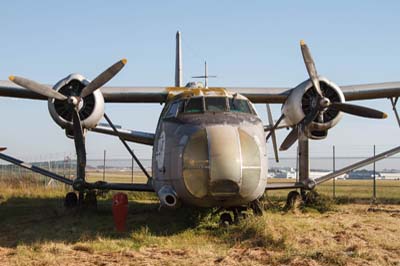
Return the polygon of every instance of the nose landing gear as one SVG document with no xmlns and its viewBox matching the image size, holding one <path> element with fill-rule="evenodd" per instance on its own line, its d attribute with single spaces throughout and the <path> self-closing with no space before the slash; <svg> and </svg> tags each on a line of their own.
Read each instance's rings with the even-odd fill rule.
<svg viewBox="0 0 400 266">
<path fill-rule="evenodd" d="M 261 203 L 258 199 L 249 203 L 249 205 L 247 206 L 231 207 L 226 209 L 220 208 L 217 212 L 223 211 L 220 216 L 220 225 L 227 226 L 235 223 L 236 224 L 240 222 L 241 220 L 246 219 L 248 215 L 247 210 L 250 209 L 252 210 L 254 215 L 257 216 L 262 216 L 263 212 L 263 208 Z"/>
</svg>

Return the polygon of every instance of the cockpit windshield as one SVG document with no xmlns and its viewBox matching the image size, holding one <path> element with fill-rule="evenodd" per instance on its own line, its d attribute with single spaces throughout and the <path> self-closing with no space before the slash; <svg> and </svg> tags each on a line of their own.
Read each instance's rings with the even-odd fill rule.
<svg viewBox="0 0 400 266">
<path fill-rule="evenodd" d="M 247 100 L 231 98 L 229 99 L 229 103 L 230 111 L 233 112 L 251 113 L 252 113 L 251 111 Z"/>
<path fill-rule="evenodd" d="M 205 103 L 206 111 L 217 112 L 226 111 L 228 110 L 227 105 L 227 98 L 225 97 L 206 97 L 205 99 Z"/>
<path fill-rule="evenodd" d="M 196 113 L 203 112 L 203 97 L 197 97 L 195 98 L 190 98 L 186 103 L 186 105 L 184 111 L 186 113 Z"/>
<path fill-rule="evenodd" d="M 256 114 L 247 99 L 242 99 L 223 97 L 214 97 L 194 97 L 187 99 L 182 99 L 172 102 L 169 106 L 165 113 L 165 118 L 176 117 L 182 113 L 188 114 L 192 113 L 215 112 L 232 112 L 237 113 Z"/>
</svg>

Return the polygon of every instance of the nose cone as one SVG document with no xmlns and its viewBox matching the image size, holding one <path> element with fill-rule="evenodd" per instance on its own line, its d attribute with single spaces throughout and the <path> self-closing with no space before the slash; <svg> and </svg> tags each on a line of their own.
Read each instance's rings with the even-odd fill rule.
<svg viewBox="0 0 400 266">
<path fill-rule="evenodd" d="M 238 194 L 241 181 L 241 155 L 239 135 L 237 129 L 231 126 L 215 126 L 207 128 L 208 150 L 210 171 L 210 192 L 213 196 L 220 197 L 226 197 Z"/>
<path fill-rule="evenodd" d="M 213 126 L 202 129 L 192 135 L 184 150 L 183 173 L 184 182 L 189 192 L 198 199 L 208 195 L 217 199 L 224 199 L 236 196 L 246 197 L 252 194 L 260 183 L 261 163 L 259 148 L 253 137 L 252 137 L 243 130 L 236 127 L 223 125 L 225 126 Z"/>
</svg>

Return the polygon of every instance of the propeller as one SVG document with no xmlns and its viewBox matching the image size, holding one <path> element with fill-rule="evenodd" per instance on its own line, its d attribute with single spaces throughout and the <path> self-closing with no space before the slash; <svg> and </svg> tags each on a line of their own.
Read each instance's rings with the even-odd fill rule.
<svg viewBox="0 0 400 266">
<path fill-rule="evenodd" d="M 40 84 L 36 82 L 22 77 L 15 76 L 11 76 L 10 75 L 9 80 L 20 86 L 49 98 L 54 98 L 60 100 L 67 100 L 66 96 L 54 90 L 50 87 L 46 85 Z"/>
<path fill-rule="evenodd" d="M 127 61 L 126 59 L 122 59 L 111 66 L 99 75 L 86 86 L 82 91 L 80 97 L 85 97 L 104 85 L 106 83 L 114 77 L 117 73 L 121 71 L 124 66 L 126 65 Z"/>
<path fill-rule="evenodd" d="M 297 141 L 298 137 L 299 130 L 297 124 L 287 136 L 283 142 L 282 143 L 279 150 L 282 151 L 284 151 L 288 149 Z"/>
<path fill-rule="evenodd" d="M 126 65 L 127 61 L 126 59 L 122 59 L 117 62 L 111 66 L 99 75 L 82 90 L 79 96 L 73 96 L 67 97 L 59 92 L 54 90 L 50 87 L 46 85 L 37 83 L 37 82 L 22 77 L 14 76 L 10 76 L 9 80 L 20 86 L 37 93 L 52 99 L 52 98 L 57 99 L 63 101 L 67 100 L 76 107 L 82 98 L 89 95 L 98 89 L 110 80 Z"/>
<path fill-rule="evenodd" d="M 387 118 L 387 114 L 383 112 L 373 109 L 361 106 L 353 105 L 354 104 L 340 103 L 331 103 L 329 107 L 349 114 L 350 114 L 363 117 L 377 119 L 382 119 Z"/>
<path fill-rule="evenodd" d="M 280 122 L 284 117 L 284 115 L 281 115 L 281 116 L 275 124 L 275 126 L 273 122 L 272 113 L 269 104 L 266 104 L 267 111 L 268 115 L 269 124 L 271 127 L 271 128 L 270 132 L 266 138 L 266 142 L 269 139 L 267 138 L 272 137 L 272 140 L 275 158 L 276 162 L 279 162 L 279 158 L 278 153 L 277 144 L 275 131 L 278 126 Z"/>
<path fill-rule="evenodd" d="M 313 85 L 313 89 L 316 93 L 316 104 L 298 125 L 296 125 L 283 142 L 280 147 L 280 150 L 288 150 L 298 138 L 299 130 L 303 130 L 317 118 L 319 123 L 324 123 L 324 112 L 330 108 L 346 113 L 357 116 L 365 117 L 367 118 L 382 119 L 387 117 L 386 113 L 373 109 L 352 104 L 337 102 L 332 102 L 326 97 L 321 89 L 317 72 L 310 50 L 304 40 L 300 40 L 300 46 L 304 62 L 311 81 Z"/>
<path fill-rule="evenodd" d="M 311 80 L 313 84 L 313 87 L 317 93 L 321 98 L 324 97 L 320 87 L 319 80 L 314 61 L 311 55 L 311 53 L 308 47 L 305 43 L 304 40 L 301 40 L 300 43 L 301 50 L 304 62 L 308 73 Z"/>
</svg>

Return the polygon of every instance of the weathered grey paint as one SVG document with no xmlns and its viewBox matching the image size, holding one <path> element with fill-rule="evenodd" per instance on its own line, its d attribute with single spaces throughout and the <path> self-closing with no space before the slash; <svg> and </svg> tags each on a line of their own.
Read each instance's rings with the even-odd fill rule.
<svg viewBox="0 0 400 266">
<path fill-rule="evenodd" d="M 174 190 L 179 201 L 185 204 L 205 207 L 220 206 L 224 207 L 245 205 L 263 195 L 265 189 L 267 174 L 267 159 L 265 137 L 262 122 L 256 114 L 235 113 L 227 112 L 204 112 L 206 113 L 181 114 L 177 117 L 163 119 L 162 114 L 157 128 L 153 150 L 153 187 L 157 193 L 169 186 Z M 191 165 L 185 168 L 185 161 Z M 190 152 L 195 146 L 196 152 Z M 197 143 L 190 143 L 194 138 Z M 252 158 L 255 154 L 257 158 Z"/>
</svg>

